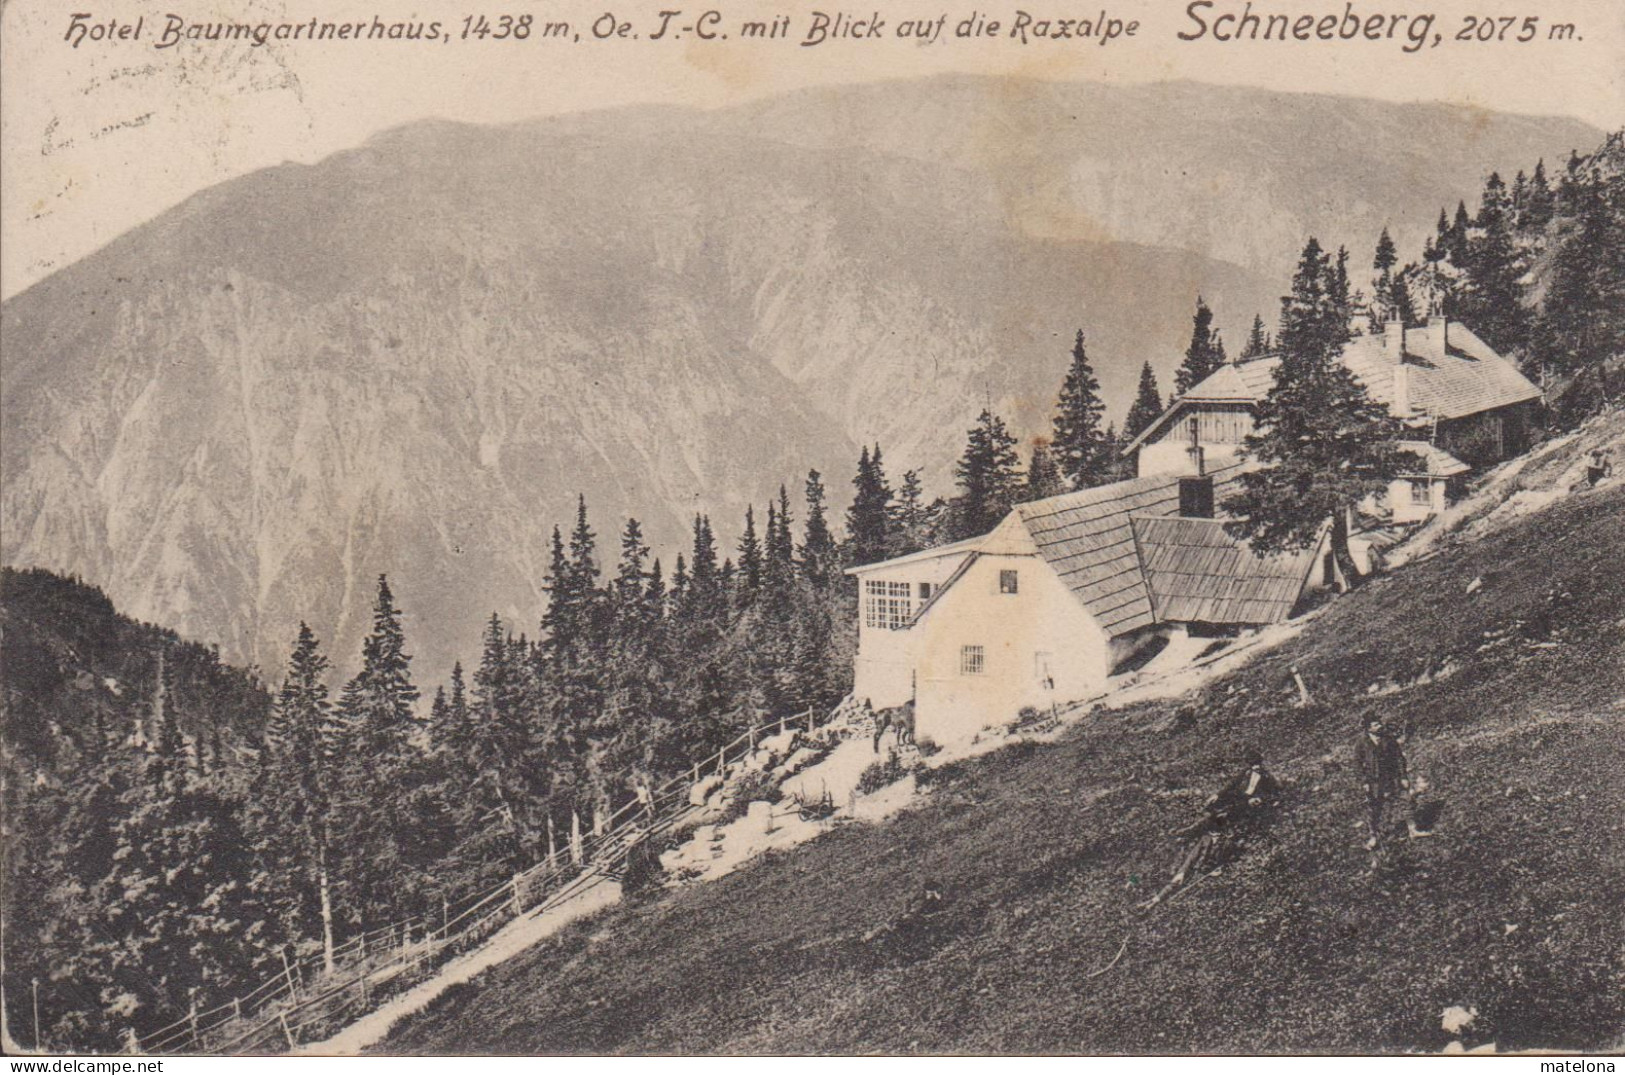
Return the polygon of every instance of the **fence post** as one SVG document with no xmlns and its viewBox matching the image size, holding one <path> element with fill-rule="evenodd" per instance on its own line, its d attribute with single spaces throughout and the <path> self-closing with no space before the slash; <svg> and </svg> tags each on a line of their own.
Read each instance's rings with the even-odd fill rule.
<svg viewBox="0 0 1625 1075">
<path fill-rule="evenodd" d="M 124 1031 L 125 1049 L 128 1054 L 133 1055 L 139 1055 L 140 1051 L 139 1040 L 133 1027 L 126 1027 Z"/>
<path fill-rule="evenodd" d="M 811 734 L 814 730 L 814 709 L 810 706 L 806 713 L 807 719 L 807 725 L 808 733 Z"/>
<path fill-rule="evenodd" d="M 284 965 L 285 977 L 288 984 L 290 994 L 296 1002 L 298 998 L 298 990 L 294 978 L 291 966 L 287 956 L 285 945 L 280 951 L 281 957 Z"/>
<path fill-rule="evenodd" d="M 196 997 L 197 986 L 188 987 L 189 1008 L 188 1015 L 189 1028 L 195 1048 L 201 1045 L 198 1036 L 198 1009 Z"/>
<path fill-rule="evenodd" d="M 297 1042 L 288 1024 L 285 1012 L 279 1012 L 278 1017 L 281 1027 L 288 1042 L 289 1048 L 292 1049 L 297 1047 Z"/>
<path fill-rule="evenodd" d="M 443 892 L 442 899 L 442 910 L 443 916 L 442 933 L 449 927 L 449 905 L 447 896 Z"/>
<path fill-rule="evenodd" d="M 512 888 L 512 900 L 513 912 L 516 917 L 522 913 L 521 890 L 520 884 L 522 875 L 521 873 L 515 873 L 512 878 L 511 884 Z"/>
<path fill-rule="evenodd" d="M 240 998 L 234 997 L 233 999 L 234 1017 L 239 1020 L 242 1018 Z"/>
</svg>

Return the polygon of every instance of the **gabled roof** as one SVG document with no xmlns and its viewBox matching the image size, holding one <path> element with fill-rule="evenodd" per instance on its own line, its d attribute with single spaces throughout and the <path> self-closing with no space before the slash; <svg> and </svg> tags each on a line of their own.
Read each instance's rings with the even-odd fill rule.
<svg viewBox="0 0 1625 1075">
<path fill-rule="evenodd" d="M 957 555 L 964 555 L 976 551 L 992 535 L 988 534 L 922 550 L 911 554 L 846 569 L 845 574 L 852 575 L 859 575 L 883 568 L 892 568 Z"/>
<path fill-rule="evenodd" d="M 1136 515 L 1131 524 L 1158 621 L 1228 624 L 1263 624 L 1279 622 L 1290 615 L 1314 565 L 1318 543 L 1300 551 L 1265 556 L 1255 553 L 1249 545 L 1228 535 L 1221 520 Z"/>
<path fill-rule="evenodd" d="M 854 573 L 884 566 L 888 568 L 950 555 L 964 558 L 915 614 L 910 625 L 925 617 L 983 555 L 1040 556 L 1111 638 L 1160 622 L 1272 623 L 1289 616 L 1313 565 L 1313 550 L 1268 557 L 1256 556 L 1246 544 L 1225 534 L 1222 521 L 1179 517 L 1181 475 L 1158 474 L 1018 505 L 996 529 L 981 537 L 849 571 Z M 1235 464 L 1212 471 L 1215 504 L 1231 493 L 1247 464 Z"/>
<path fill-rule="evenodd" d="M 1540 389 L 1521 374 L 1513 364 L 1498 355 L 1463 324 L 1435 319 L 1426 326 L 1406 329 L 1403 349 L 1409 405 L 1404 415 L 1397 413 L 1394 371 L 1398 365 L 1385 335 L 1354 336 L 1344 347 L 1338 359 L 1359 379 L 1372 399 L 1384 405 L 1400 419 L 1428 416 L 1449 420 L 1540 398 Z M 1271 388 L 1280 357 L 1271 355 L 1225 366 L 1191 388 L 1127 446 L 1126 452 L 1137 448 L 1192 405 L 1229 403 L 1251 405 L 1261 401 Z"/>
<path fill-rule="evenodd" d="M 1157 622 L 1156 614 L 1137 550 L 1132 519 L 1133 515 L 1171 515 L 1179 509 L 1179 475 L 1162 474 L 1098 487 L 1017 506 L 1016 510 L 1040 553 L 1111 638 Z M 1216 503 L 1244 467 L 1236 464 L 1213 472 Z"/>
<path fill-rule="evenodd" d="M 1451 477 L 1467 472 L 1472 468 L 1444 449 L 1425 441 L 1399 441 L 1397 447 L 1421 457 L 1426 466 L 1416 473 L 1405 473 L 1404 477 Z"/>
</svg>

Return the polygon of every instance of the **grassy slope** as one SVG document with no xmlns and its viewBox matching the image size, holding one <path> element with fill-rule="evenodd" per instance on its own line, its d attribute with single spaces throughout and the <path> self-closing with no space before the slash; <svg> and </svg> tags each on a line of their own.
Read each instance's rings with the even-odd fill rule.
<svg viewBox="0 0 1625 1075">
<path fill-rule="evenodd" d="M 1620 540 L 1625 488 L 1581 495 L 1486 539 L 1405 568 L 1332 606 L 1288 646 L 1213 684 L 1197 702 L 1195 727 L 1176 732 L 1164 704 L 1094 714 L 1056 745 L 1022 744 L 955 767 L 922 806 L 880 826 L 846 826 L 790 854 L 770 856 L 730 877 L 587 921 L 499 967 L 396 1028 L 384 1052 L 1274 1051 L 1437 1050 L 1450 1040 L 1438 1027 L 1443 1007 L 1470 1003 L 1499 1046 L 1606 1047 L 1625 1025 L 1625 576 Z M 1288 801 L 1273 828 L 1236 863 L 1148 915 L 1132 905 L 1165 875 L 1169 830 L 1190 818 L 1249 742 L 1258 742 L 1288 786 Z M 1400 845 L 1392 865 L 1373 873 L 1360 847 L 1362 801 L 1350 764 L 1358 718 L 1371 710 L 1418 725 L 1409 752 L 1446 805 L 1437 839 Z M 878 958 L 855 937 L 891 917 L 927 876 L 945 880 L 953 897 L 951 937 L 913 958 Z M 1449 678 L 1370 697 L 1370 684 L 1452 666 Z M 1295 663 L 1316 695 L 1314 707 L 1295 709 L 1288 668 Z"/>
</svg>

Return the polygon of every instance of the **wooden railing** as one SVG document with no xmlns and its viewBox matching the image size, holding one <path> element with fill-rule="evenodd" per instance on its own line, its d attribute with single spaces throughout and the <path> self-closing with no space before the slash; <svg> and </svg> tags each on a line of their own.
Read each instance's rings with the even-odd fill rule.
<svg viewBox="0 0 1625 1075">
<path fill-rule="evenodd" d="M 668 832 L 698 809 L 689 803 L 690 789 L 708 774 L 724 775 L 728 766 L 754 753 L 759 742 L 793 729 L 815 729 L 814 710 L 757 725 L 649 794 L 647 803 L 635 795 L 580 844 L 580 862 L 574 852 L 549 857 L 488 890 L 443 906 L 439 924 L 420 914 L 347 939 L 333 951 L 331 969 L 324 953 L 291 963 L 249 992 L 205 1010 L 195 1007 L 179 1020 L 142 1036 L 126 1034 L 127 1050 L 133 1053 L 268 1053 L 288 1050 L 347 1024 L 422 979 L 447 960 L 484 942 L 504 925 L 522 916 L 543 914 L 600 883 L 638 841 Z"/>
</svg>

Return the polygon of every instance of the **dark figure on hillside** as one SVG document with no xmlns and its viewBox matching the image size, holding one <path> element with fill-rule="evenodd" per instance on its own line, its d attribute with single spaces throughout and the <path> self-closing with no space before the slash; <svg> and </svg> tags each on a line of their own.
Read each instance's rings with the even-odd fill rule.
<svg viewBox="0 0 1625 1075">
<path fill-rule="evenodd" d="M 1265 767 L 1262 753 L 1252 749 L 1247 756 L 1247 767 L 1205 802 L 1203 818 L 1178 834 L 1182 841 L 1182 853 L 1168 884 L 1142 906 L 1149 908 L 1159 903 L 1182 884 L 1190 874 L 1198 872 L 1217 861 L 1223 851 L 1240 842 L 1248 831 L 1262 820 L 1264 811 L 1279 804 L 1280 784 Z"/>
<path fill-rule="evenodd" d="M 1594 487 L 1609 476 L 1611 472 L 1610 450 L 1603 448 L 1598 448 L 1591 451 L 1587 463 L 1587 482 L 1589 487 Z"/>
<path fill-rule="evenodd" d="M 1400 740 L 1389 732 L 1381 720 L 1373 718 L 1368 723 L 1356 746 L 1356 762 L 1367 798 L 1369 837 L 1365 845 L 1368 850 L 1377 850 L 1383 838 L 1385 821 L 1391 804 L 1402 797 L 1414 808 L 1413 788 L 1404 751 Z M 1408 832 L 1414 839 L 1432 834 L 1417 829 L 1415 816 L 1407 818 Z"/>
<path fill-rule="evenodd" d="M 936 880 L 926 880 L 921 892 L 911 899 L 902 912 L 891 921 L 864 934 L 862 940 L 873 946 L 874 951 L 892 955 L 905 954 L 910 950 L 927 943 L 937 934 L 943 913 L 948 905 L 944 887 Z"/>
</svg>

